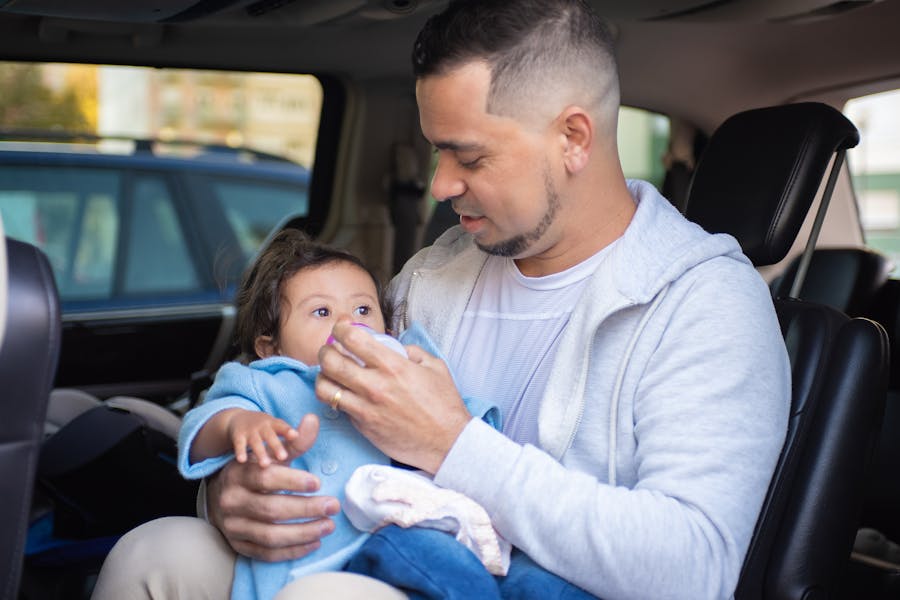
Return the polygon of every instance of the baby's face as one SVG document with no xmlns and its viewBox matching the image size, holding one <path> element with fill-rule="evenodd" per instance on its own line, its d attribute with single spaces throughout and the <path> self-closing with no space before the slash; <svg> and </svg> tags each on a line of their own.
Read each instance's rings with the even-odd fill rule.
<svg viewBox="0 0 900 600">
<path fill-rule="evenodd" d="M 283 290 L 286 301 L 282 308 L 279 342 L 276 353 L 299 360 L 308 365 L 318 364 L 318 352 L 331 334 L 334 324 L 342 318 L 365 324 L 381 334 L 385 331 L 384 318 L 380 309 L 376 287 L 369 274 L 354 264 L 343 261 L 335 261 L 321 266 L 302 269 L 285 282 Z"/>
</svg>

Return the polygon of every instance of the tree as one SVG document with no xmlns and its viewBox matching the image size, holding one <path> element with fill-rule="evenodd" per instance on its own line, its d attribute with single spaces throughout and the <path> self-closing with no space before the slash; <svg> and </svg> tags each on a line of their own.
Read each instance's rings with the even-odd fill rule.
<svg viewBox="0 0 900 600">
<path fill-rule="evenodd" d="M 0 88 L 3 92 L 0 96 L 0 129 L 25 129 L 84 132 L 92 130 L 89 117 L 82 112 L 75 89 L 67 87 L 58 94 L 43 83 L 40 65 L 26 63 L 0 63 Z"/>
</svg>

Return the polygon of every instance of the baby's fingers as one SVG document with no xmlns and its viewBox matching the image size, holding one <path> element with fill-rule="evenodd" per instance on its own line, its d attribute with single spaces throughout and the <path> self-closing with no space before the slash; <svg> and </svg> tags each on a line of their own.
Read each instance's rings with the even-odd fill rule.
<svg viewBox="0 0 900 600">
<path fill-rule="evenodd" d="M 254 432 L 249 438 L 248 443 L 250 449 L 255 455 L 259 465 L 262 467 L 268 466 L 271 462 L 266 442 L 262 434 L 258 432 Z"/>
<path fill-rule="evenodd" d="M 246 436 L 239 434 L 235 434 L 232 440 L 236 462 L 245 463 L 248 457 L 247 452 L 247 440 Z"/>
<path fill-rule="evenodd" d="M 261 433 L 261 434 L 269 450 L 276 460 L 283 461 L 288 458 L 288 453 L 283 444 L 278 432 L 272 429 L 267 429 Z M 294 431 L 287 426 L 287 430 L 282 435 L 287 435 L 287 431 Z"/>
</svg>

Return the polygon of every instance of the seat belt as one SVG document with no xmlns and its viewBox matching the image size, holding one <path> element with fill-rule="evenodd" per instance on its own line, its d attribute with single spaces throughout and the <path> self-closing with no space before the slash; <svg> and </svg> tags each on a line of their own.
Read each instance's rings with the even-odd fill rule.
<svg viewBox="0 0 900 600">
<path fill-rule="evenodd" d="M 398 273 L 406 262 L 416 251 L 417 232 L 420 221 L 419 207 L 426 187 L 419 176 L 419 161 L 414 149 L 410 144 L 394 144 L 392 172 L 390 180 L 390 216 L 394 231 L 394 242 L 392 275 Z"/>
</svg>

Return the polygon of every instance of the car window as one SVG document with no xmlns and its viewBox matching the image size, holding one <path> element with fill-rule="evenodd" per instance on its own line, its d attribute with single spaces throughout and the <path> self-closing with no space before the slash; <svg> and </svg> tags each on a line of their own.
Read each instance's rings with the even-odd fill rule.
<svg viewBox="0 0 900 600">
<path fill-rule="evenodd" d="M 121 174 L 107 170 L 58 167 L 37 167 L 13 165 L 0 165 L 0 208 L 8 236 L 34 244 L 42 248 L 49 258 L 62 297 L 77 299 L 110 296 L 113 283 L 115 250 L 119 233 L 119 192 L 121 188 Z"/>
<path fill-rule="evenodd" d="M 311 216 L 309 189 L 325 92 L 318 79 L 309 75 L 214 71 L 120 66 L 0 62 L 2 80 L 17 92 L 0 100 L 0 210 L 10 236 L 36 244 L 50 256 L 64 310 L 100 310 L 113 304 L 139 306 L 229 298 L 246 263 L 276 226 L 290 218 Z M 315 215 L 322 215 L 322 206 L 316 204 Z"/>
<path fill-rule="evenodd" d="M 900 263 L 900 89 L 853 99 L 846 104 L 844 112 L 860 131 L 860 144 L 848 152 L 848 160 L 867 246 L 890 256 L 895 266 L 893 276 L 898 276 Z"/>
<path fill-rule="evenodd" d="M 185 233 L 177 216 L 172 196 L 161 177 L 143 176 L 135 180 L 127 239 L 127 257 L 123 287 L 125 294 L 152 293 L 166 293 L 196 290 L 200 287 L 193 260 L 189 254 Z"/>
<path fill-rule="evenodd" d="M 307 191 L 296 186 L 266 184 L 261 182 L 251 183 L 218 178 L 210 182 L 213 192 L 221 207 L 225 216 L 236 235 L 245 258 L 249 260 L 272 230 L 280 223 L 288 218 L 296 216 L 304 216 L 308 214 L 308 196 Z"/>
<path fill-rule="evenodd" d="M 119 230 L 118 203 L 112 195 L 92 195 L 86 199 L 82 219 L 76 221 L 77 227 L 73 229 L 71 236 L 75 241 L 74 263 L 69 271 L 72 275 L 66 282 L 63 293 L 66 298 L 108 297 L 112 295 L 115 251 Z M 64 256 L 64 252 L 59 251 L 60 256 Z"/>
<path fill-rule="evenodd" d="M 661 191 L 665 173 L 662 158 L 666 151 L 669 141 L 670 121 L 666 115 L 631 107 L 622 107 L 619 112 L 618 128 L 617 132 L 620 157 L 624 173 L 627 178 L 643 179 L 652 183 Z"/>
</svg>

